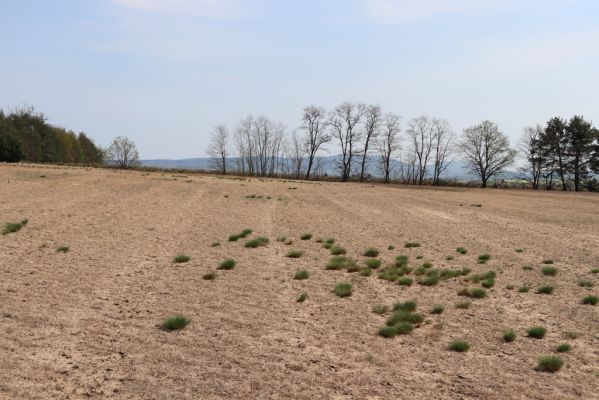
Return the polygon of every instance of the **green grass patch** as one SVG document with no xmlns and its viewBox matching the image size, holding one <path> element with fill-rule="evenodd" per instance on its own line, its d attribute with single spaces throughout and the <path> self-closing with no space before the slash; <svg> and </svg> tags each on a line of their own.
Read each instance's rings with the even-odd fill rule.
<svg viewBox="0 0 599 400">
<path fill-rule="evenodd" d="M 301 241 L 302 240 L 309 240 L 314 236 L 310 233 L 305 233 L 300 236 Z"/>
<path fill-rule="evenodd" d="M 368 277 L 372 275 L 372 269 L 367 267 L 366 268 L 362 268 L 360 271 L 360 274 L 363 276 Z M 348 271 L 349 273 L 349 270 Z"/>
<path fill-rule="evenodd" d="M 447 262 L 448 261 L 451 261 L 455 259 L 454 256 L 450 256 L 452 255 L 446 257 Z"/>
<path fill-rule="evenodd" d="M 2 235 L 6 235 L 12 233 L 18 232 L 20 230 L 24 227 L 24 224 L 20 223 L 6 223 L 2 231 Z"/>
<path fill-rule="evenodd" d="M 389 308 L 387 306 L 383 305 L 376 305 L 372 308 L 372 312 L 381 315 L 385 315 L 389 312 Z"/>
<path fill-rule="evenodd" d="M 599 274 L 599 268 L 594 268 L 589 271 L 593 274 Z"/>
<path fill-rule="evenodd" d="M 406 277 L 399 277 L 401 278 L 397 278 L 397 283 L 402 286 L 410 286 L 412 285 L 414 281 L 412 278 Z"/>
<path fill-rule="evenodd" d="M 219 264 L 218 269 L 221 270 L 230 270 L 234 268 L 236 264 L 235 260 L 231 259 L 226 259 Z"/>
<path fill-rule="evenodd" d="M 378 333 L 381 336 L 385 338 L 391 338 L 397 335 L 398 333 L 398 328 L 394 326 L 384 326 L 379 328 Z"/>
<path fill-rule="evenodd" d="M 303 251 L 293 250 L 289 252 L 286 255 L 287 258 L 299 258 L 303 255 Z"/>
<path fill-rule="evenodd" d="M 207 280 L 214 280 L 216 277 L 216 273 L 211 271 L 212 272 L 208 272 L 202 276 L 202 279 Z"/>
<path fill-rule="evenodd" d="M 240 239 L 241 238 L 245 238 L 250 235 L 253 231 L 252 229 L 245 229 L 238 235 Z"/>
<path fill-rule="evenodd" d="M 66 253 L 70 250 L 69 246 L 60 246 L 62 247 L 58 247 L 56 250 L 57 253 Z"/>
<path fill-rule="evenodd" d="M 518 290 L 519 293 L 525 293 L 529 292 L 530 288 L 531 287 L 525 286 L 521 286 Z"/>
<path fill-rule="evenodd" d="M 378 249 L 371 247 L 369 248 L 362 254 L 366 257 L 377 257 L 379 254 L 380 253 Z"/>
<path fill-rule="evenodd" d="M 480 264 L 484 264 L 490 260 L 491 258 L 492 257 L 488 254 L 478 255 L 478 263 Z"/>
<path fill-rule="evenodd" d="M 265 237 L 257 237 L 246 242 L 244 246 L 247 248 L 255 248 L 263 246 L 265 246 L 269 243 L 269 239 Z"/>
<path fill-rule="evenodd" d="M 563 365 L 563 361 L 561 357 L 553 355 L 546 356 L 542 356 L 538 358 L 537 363 L 537 370 L 545 372 L 554 373 L 560 370 Z"/>
<path fill-rule="evenodd" d="M 349 259 L 344 256 L 335 256 L 330 258 L 325 268 L 327 270 L 340 270 L 345 269 L 349 266 L 356 263 L 354 261 Z"/>
<path fill-rule="evenodd" d="M 435 305 L 431 308 L 430 313 L 431 314 L 437 314 L 435 315 L 442 314 L 444 311 L 444 306 L 440 305 Z"/>
<path fill-rule="evenodd" d="M 303 292 L 296 298 L 296 302 L 301 303 L 303 303 L 308 297 L 307 293 Z"/>
<path fill-rule="evenodd" d="M 416 242 L 405 242 L 404 247 L 407 248 L 414 248 L 421 247 L 420 243 Z"/>
<path fill-rule="evenodd" d="M 545 337 L 547 331 L 545 327 L 539 326 L 533 326 L 527 330 L 528 337 L 536 339 L 541 339 Z"/>
<path fill-rule="evenodd" d="M 462 247 L 458 247 L 457 249 L 456 247 L 456 252 L 462 254 L 462 255 L 466 255 L 468 252 L 468 250 L 466 248 Z"/>
<path fill-rule="evenodd" d="M 353 287 L 352 284 L 348 283 L 340 283 L 335 286 L 334 291 L 335 295 L 342 298 L 351 296 Z"/>
<path fill-rule="evenodd" d="M 233 234 L 229 236 L 228 239 L 229 242 L 235 242 L 239 240 L 240 238 L 241 237 L 237 234 Z"/>
<path fill-rule="evenodd" d="M 594 295 L 587 295 L 589 296 L 585 296 L 582 300 L 582 304 L 587 305 L 597 305 L 599 301 L 599 297 Z"/>
<path fill-rule="evenodd" d="M 504 342 L 513 342 L 516 338 L 516 334 L 514 330 L 510 329 L 506 330 L 505 330 L 502 335 L 502 338 Z"/>
<path fill-rule="evenodd" d="M 299 280 L 303 280 L 308 279 L 310 275 L 309 271 L 305 270 L 299 270 L 295 272 L 294 279 Z"/>
<path fill-rule="evenodd" d="M 448 349 L 455 352 L 467 352 L 470 348 L 470 346 L 468 342 L 459 340 L 454 340 L 456 341 L 452 341 L 448 346 Z"/>
<path fill-rule="evenodd" d="M 554 264 L 554 260 L 550 259 L 545 259 L 547 260 L 543 260 L 542 263 L 543 264 L 549 265 Z"/>
<path fill-rule="evenodd" d="M 396 311 L 402 311 L 413 312 L 415 311 L 417 307 L 417 303 L 414 301 L 407 301 L 403 302 L 399 302 L 394 304 L 394 306 L 393 310 Z"/>
<path fill-rule="evenodd" d="M 594 286 L 593 282 L 587 279 L 581 279 L 577 281 L 578 286 L 583 287 L 590 288 Z"/>
<path fill-rule="evenodd" d="M 554 287 L 550 285 L 543 285 L 538 288 L 537 289 L 536 293 L 539 294 L 545 294 L 549 295 L 553 293 L 554 289 Z"/>
<path fill-rule="evenodd" d="M 572 346 L 570 344 L 566 343 L 562 343 L 557 346 L 555 351 L 559 353 L 563 353 L 568 352 L 572 349 Z"/>
<path fill-rule="evenodd" d="M 339 246 L 333 245 L 330 250 L 331 255 L 342 255 L 347 253 L 346 249 L 343 248 Z"/>
<path fill-rule="evenodd" d="M 365 263 L 367 267 L 373 269 L 377 269 L 382 265 L 382 261 L 379 259 L 372 258 L 367 260 L 366 261 Z"/>
<path fill-rule="evenodd" d="M 469 301 L 460 301 L 455 304 L 455 308 L 460 309 L 469 309 L 471 305 L 471 302 Z"/>
<path fill-rule="evenodd" d="M 169 331 L 180 330 L 187 326 L 190 321 L 184 316 L 177 315 L 173 316 L 167 318 L 162 322 L 160 326 L 162 330 Z"/>
<path fill-rule="evenodd" d="M 389 245 L 387 249 L 390 251 L 395 250 L 395 246 L 391 245 Z"/>
<path fill-rule="evenodd" d="M 184 263 L 190 261 L 191 257 L 183 254 L 179 254 L 173 258 L 173 262 L 176 263 Z"/>
<path fill-rule="evenodd" d="M 542 274 L 548 276 L 553 276 L 557 275 L 558 270 L 554 267 L 550 266 L 546 266 L 541 269 Z"/>
<path fill-rule="evenodd" d="M 219 242 L 212 242 L 211 245 L 211 247 L 218 247 L 222 244 Z"/>
</svg>

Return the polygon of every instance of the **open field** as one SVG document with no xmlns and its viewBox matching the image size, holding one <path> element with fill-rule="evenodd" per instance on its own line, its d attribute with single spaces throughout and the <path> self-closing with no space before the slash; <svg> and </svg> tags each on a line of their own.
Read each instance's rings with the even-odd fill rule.
<svg viewBox="0 0 599 400">
<path fill-rule="evenodd" d="M 19 231 L 0 236 L 0 398 L 228 399 L 232 398 L 435 399 L 588 399 L 599 398 L 599 305 L 582 304 L 583 297 L 599 293 L 599 250 L 599 195 L 514 191 L 388 187 L 359 184 L 290 182 L 279 180 L 240 179 L 58 167 L 0 165 L 0 224 L 29 220 Z M 430 275 L 405 274 L 414 281 L 409 287 L 377 277 L 399 255 L 408 255 L 410 268 L 429 262 L 440 272 L 468 267 L 473 271 L 429 286 L 418 283 Z M 380 316 L 372 307 L 414 300 L 424 319 L 408 334 L 385 338 L 377 334 L 393 311 Z M 361 268 L 356 273 L 324 269 L 331 255 L 317 239 L 333 238 Z M 483 288 L 472 276 L 493 270 L 497 274 L 483 299 L 457 295 L 461 288 Z M 556 374 L 537 370 L 537 359 L 542 355 L 559 355 L 565 364 Z M 368 247 L 378 248 L 383 265 L 366 277 L 362 273 Z M 191 320 L 184 329 L 170 332 L 159 328 L 163 319 L 178 314 Z M 352 283 L 351 296 L 341 298 L 332 292 L 337 283 Z M 543 339 L 527 338 L 527 330 L 535 325 L 547 328 Z M 447 349 L 454 340 L 464 340 L 471 346 L 466 353 Z M 246 248 L 246 241 L 262 236 L 270 240 L 265 246 Z M 245 238 L 228 242 L 228 237 L 248 228 L 254 231 Z M 505 342 L 501 335 L 510 328 L 517 334 L 513 342 Z M 231 269 L 217 269 L 226 258 L 236 261 Z M 543 284 L 554 287 L 551 294 L 535 293 Z M 571 344 L 569 352 L 557 353 L 555 349 L 561 343 Z M 188 262 L 172 262 L 177 254 L 191 257 Z M 307 279 L 293 279 L 298 270 L 307 270 Z M 441 314 L 429 313 L 435 304 L 444 306 Z M 491 256 L 484 265 L 476 261 L 483 253 Z M 457 308 L 456 303 L 470 301 L 469 309 Z M 420 243 L 420 247 L 405 248 L 405 242 Z M 209 271 L 215 273 L 214 280 L 202 279 Z M 301 292 L 308 294 L 304 302 L 296 301 Z M 308 240 L 299 239 L 305 232 L 314 235 Z M 276 240 L 283 235 L 294 243 Z M 468 254 L 455 252 L 463 246 Z"/>
</svg>

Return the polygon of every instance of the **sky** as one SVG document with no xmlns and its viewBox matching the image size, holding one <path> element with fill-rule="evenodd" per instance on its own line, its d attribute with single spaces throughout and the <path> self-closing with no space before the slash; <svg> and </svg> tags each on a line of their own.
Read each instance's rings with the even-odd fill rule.
<svg viewBox="0 0 599 400">
<path fill-rule="evenodd" d="M 205 156 L 212 127 L 223 123 L 233 130 L 241 118 L 249 114 L 264 115 L 283 122 L 291 132 L 301 125 L 302 107 L 314 104 L 330 109 L 346 100 L 371 103 L 402 115 L 403 123 L 422 114 L 447 119 L 456 133 L 483 120 L 495 121 L 515 146 L 525 126 L 542 123 L 554 116 L 570 117 L 578 113 L 599 124 L 599 1 L 593 0 L 119 0 L 2 0 L 0 15 L 0 109 L 31 105 L 46 115 L 50 123 L 89 134 L 102 147 L 121 134 L 134 139 L 143 159 L 164 158 L 178 159 Z"/>
</svg>

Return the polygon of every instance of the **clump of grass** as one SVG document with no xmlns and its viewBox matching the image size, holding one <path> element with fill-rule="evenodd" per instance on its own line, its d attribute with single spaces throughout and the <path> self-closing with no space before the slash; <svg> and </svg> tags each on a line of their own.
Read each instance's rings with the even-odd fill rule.
<svg viewBox="0 0 599 400">
<path fill-rule="evenodd" d="M 265 237 L 257 237 L 246 242 L 245 245 L 246 248 L 256 248 L 261 246 L 265 246 L 269 243 L 269 239 Z"/>
<path fill-rule="evenodd" d="M 319 237 L 320 238 L 316 238 L 315 241 L 317 243 L 323 243 L 324 241 L 324 239 L 323 239 Z"/>
<path fill-rule="evenodd" d="M 189 324 L 190 320 L 183 316 L 178 315 L 166 318 L 161 324 L 160 326 L 162 330 L 169 331 L 180 330 Z"/>
<path fill-rule="evenodd" d="M 8 234 L 17 232 L 23 228 L 25 224 L 21 223 L 6 223 L 2 231 L 2 235 L 6 235 Z"/>
<path fill-rule="evenodd" d="M 303 292 L 297 297 L 296 302 L 301 303 L 303 303 L 308 297 L 307 293 Z"/>
<path fill-rule="evenodd" d="M 176 263 L 184 263 L 190 261 L 191 257 L 183 254 L 179 254 L 173 258 L 173 262 Z"/>
<path fill-rule="evenodd" d="M 299 280 L 303 280 L 308 279 L 310 275 L 308 271 L 306 270 L 299 270 L 295 272 L 294 279 Z"/>
<path fill-rule="evenodd" d="M 545 372 L 554 373 L 560 370 L 563 365 L 563 361 L 560 356 L 551 355 L 546 356 L 542 356 L 538 358 L 537 370 Z"/>
<path fill-rule="evenodd" d="M 342 255 L 347 253 L 346 249 L 343 248 L 339 246 L 333 245 L 330 250 L 331 254 L 334 255 Z"/>
<path fill-rule="evenodd" d="M 303 254 L 303 252 L 301 251 L 296 250 L 292 250 L 286 254 L 286 257 L 291 258 L 300 258 Z"/>
<path fill-rule="evenodd" d="M 444 307 L 441 305 L 435 305 L 431 308 L 430 313 L 433 314 L 442 314 L 444 311 Z"/>
<path fill-rule="evenodd" d="M 216 277 L 216 273 L 211 271 L 207 273 L 202 276 L 202 279 L 207 280 L 214 280 Z"/>
<path fill-rule="evenodd" d="M 394 304 L 394 306 L 393 310 L 396 311 L 402 311 L 413 312 L 415 311 L 417 307 L 417 303 L 414 301 L 407 301 L 403 302 L 399 302 Z"/>
<path fill-rule="evenodd" d="M 523 266 L 522 269 L 526 271 L 534 270 L 533 269 L 533 267 L 531 266 Z"/>
<path fill-rule="evenodd" d="M 241 238 L 245 238 L 250 235 L 253 231 L 252 229 L 245 229 L 238 235 L 240 239 Z"/>
<path fill-rule="evenodd" d="M 414 248 L 421 247 L 420 243 L 416 242 L 406 242 L 404 246 L 406 248 Z"/>
<path fill-rule="evenodd" d="M 494 280 L 496 276 L 496 272 L 494 271 L 487 271 L 487 272 L 479 274 L 472 275 L 469 279 L 471 281 L 475 283 L 478 283 L 485 280 Z"/>
<path fill-rule="evenodd" d="M 484 264 L 491 259 L 491 256 L 488 254 L 482 254 L 484 255 L 479 255 L 478 259 L 478 263 L 480 264 Z"/>
<path fill-rule="evenodd" d="M 462 254 L 462 255 L 466 255 L 468 252 L 466 248 L 462 247 L 458 247 L 457 249 L 456 247 L 456 252 Z"/>
<path fill-rule="evenodd" d="M 335 286 L 334 291 L 334 292 L 337 296 L 342 298 L 351 296 L 353 287 L 352 284 L 348 283 L 340 283 Z"/>
<path fill-rule="evenodd" d="M 300 236 L 301 241 L 302 240 L 309 240 L 314 236 L 310 233 L 305 233 Z"/>
<path fill-rule="evenodd" d="M 451 261 L 455 259 L 454 258 L 453 256 L 447 256 L 446 259 L 447 261 Z"/>
<path fill-rule="evenodd" d="M 587 305 L 597 305 L 599 301 L 599 297 L 597 296 L 591 295 L 587 295 L 589 296 L 585 296 L 582 300 L 582 304 Z"/>
<path fill-rule="evenodd" d="M 504 287 L 508 290 L 512 290 L 514 289 L 514 285 L 510 284 L 509 284 Z"/>
<path fill-rule="evenodd" d="M 550 259 L 545 259 L 547 260 L 543 260 L 542 263 L 548 265 L 554 264 L 554 260 Z"/>
<path fill-rule="evenodd" d="M 328 263 L 325 268 L 327 270 L 339 270 L 344 269 L 351 265 L 354 262 L 343 256 L 333 256 L 335 257 L 331 257 Z"/>
<path fill-rule="evenodd" d="M 389 245 L 387 249 L 391 251 L 395 249 L 395 246 L 391 245 Z"/>
<path fill-rule="evenodd" d="M 414 258 L 419 259 L 423 259 L 423 256 L 422 255 L 418 255 Z"/>
<path fill-rule="evenodd" d="M 287 238 L 286 236 L 280 236 L 278 237 L 277 237 L 276 241 L 279 242 L 285 242 Z"/>
<path fill-rule="evenodd" d="M 219 242 L 212 242 L 211 245 L 211 247 L 217 247 L 221 245 L 221 243 Z"/>
<path fill-rule="evenodd" d="M 525 293 L 529 292 L 530 288 L 527 286 L 521 286 L 518 290 L 519 293 Z"/>
<path fill-rule="evenodd" d="M 484 289 L 475 287 L 468 289 L 464 288 L 459 291 L 458 290 L 458 295 L 472 298 L 481 299 L 486 297 L 486 292 Z"/>
<path fill-rule="evenodd" d="M 219 264 L 218 269 L 223 270 L 230 270 L 234 268 L 236 264 L 235 260 L 231 259 L 226 259 Z"/>
<path fill-rule="evenodd" d="M 566 343 L 562 343 L 557 346 L 555 351 L 559 353 L 563 353 L 568 352 L 570 351 L 572 347 L 570 344 Z"/>
<path fill-rule="evenodd" d="M 593 282 L 589 280 L 585 279 L 581 279 L 577 281 L 578 286 L 583 287 L 590 288 L 594 286 Z"/>
<path fill-rule="evenodd" d="M 377 305 L 372 308 L 372 312 L 377 313 L 375 314 L 383 315 L 387 314 L 389 310 L 387 306 L 383 305 Z"/>
<path fill-rule="evenodd" d="M 381 266 L 382 262 L 380 259 L 377 259 L 374 258 L 366 260 L 366 263 L 365 263 L 367 267 L 373 269 L 377 269 Z"/>
<path fill-rule="evenodd" d="M 514 330 L 510 329 L 503 331 L 502 337 L 504 342 L 513 342 L 516 338 L 516 334 Z"/>
<path fill-rule="evenodd" d="M 491 288 L 495 285 L 495 280 L 493 279 L 486 279 L 480 282 L 480 283 L 483 287 L 488 289 Z"/>
<path fill-rule="evenodd" d="M 438 270 L 434 269 L 428 269 L 424 277 L 420 278 L 419 278 L 418 282 L 420 285 L 427 286 L 433 286 L 437 285 L 440 279 L 440 275 Z"/>
<path fill-rule="evenodd" d="M 361 268 L 360 272 L 362 276 L 368 277 L 372 275 L 372 269 L 367 267 L 362 269 Z M 350 272 L 349 269 L 348 272 Z"/>
<path fill-rule="evenodd" d="M 396 325 L 401 322 L 408 322 L 412 324 L 420 324 L 425 318 L 420 314 L 407 311 L 397 311 L 392 314 L 392 316 L 387 320 L 386 325 L 391 326 Z"/>
<path fill-rule="evenodd" d="M 524 252 L 524 249 L 520 248 L 518 248 L 514 250 L 516 251 L 514 252 L 520 253 Z"/>
<path fill-rule="evenodd" d="M 580 335 L 579 333 L 571 331 L 568 331 L 564 333 L 565 337 L 572 340 L 577 339 Z"/>
<path fill-rule="evenodd" d="M 542 274 L 548 276 L 553 276 L 557 275 L 558 270 L 554 267 L 546 266 L 548 267 L 543 267 L 541 270 Z"/>
<path fill-rule="evenodd" d="M 361 269 L 359 265 L 355 262 L 352 260 L 348 266 L 347 265 L 346 271 L 350 273 L 359 272 Z M 367 269 L 369 270 L 368 267 Z"/>
<path fill-rule="evenodd" d="M 58 247 L 56 250 L 57 253 L 66 253 L 70 250 L 69 246 L 60 246 L 62 247 Z"/>
<path fill-rule="evenodd" d="M 286 238 L 283 243 L 284 245 L 288 246 L 293 244 L 293 240 L 290 238 Z"/>
<path fill-rule="evenodd" d="M 406 277 L 402 277 L 397 279 L 397 283 L 402 286 L 410 286 L 412 285 L 414 281 L 412 278 Z"/>
<path fill-rule="evenodd" d="M 458 309 L 469 309 L 471 305 L 471 302 L 469 301 L 460 301 L 455 304 L 455 307 Z"/>
<path fill-rule="evenodd" d="M 378 249 L 371 247 L 365 251 L 363 255 L 366 257 L 377 257 L 379 254 L 380 253 Z"/>
<path fill-rule="evenodd" d="M 543 285 L 539 287 L 536 292 L 538 294 L 545 294 L 549 295 L 553 293 L 554 289 L 554 287 L 549 285 Z"/>
<path fill-rule="evenodd" d="M 593 270 L 592 268 L 590 272 L 594 274 L 599 274 L 599 268 L 594 268 Z"/>
<path fill-rule="evenodd" d="M 455 352 L 467 352 L 470 348 L 470 346 L 468 342 L 459 340 L 454 340 L 456 341 L 452 341 L 448 346 L 448 349 Z"/>
<path fill-rule="evenodd" d="M 385 338 L 391 338 L 397 335 L 398 333 L 398 328 L 395 326 L 384 326 L 379 328 L 378 333 L 381 336 Z"/>
<path fill-rule="evenodd" d="M 407 266 L 408 264 L 409 257 L 406 255 L 400 255 L 396 257 L 396 262 L 397 266 L 401 267 L 402 266 Z"/>
<path fill-rule="evenodd" d="M 228 239 L 229 242 L 235 242 L 239 240 L 240 236 L 237 234 L 233 234 L 229 236 Z"/>
<path fill-rule="evenodd" d="M 397 334 L 408 334 L 412 332 L 414 328 L 414 325 L 410 322 L 404 321 L 406 322 L 400 322 L 394 325 L 394 326 L 397 330 Z"/>
<path fill-rule="evenodd" d="M 546 333 L 546 328 L 545 328 L 541 326 L 533 326 L 527 330 L 528 337 L 536 339 L 541 339 L 545 337 Z"/>
</svg>

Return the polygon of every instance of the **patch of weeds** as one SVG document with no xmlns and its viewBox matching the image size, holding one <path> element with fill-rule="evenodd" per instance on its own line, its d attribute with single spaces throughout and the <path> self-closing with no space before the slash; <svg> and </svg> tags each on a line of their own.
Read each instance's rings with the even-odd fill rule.
<svg viewBox="0 0 599 400">
<path fill-rule="evenodd" d="M 412 278 L 406 277 L 402 277 L 397 279 L 397 283 L 402 286 L 410 286 L 412 285 L 414 281 Z"/>
<path fill-rule="evenodd" d="M 306 270 L 299 270 L 295 272 L 294 279 L 299 280 L 303 280 L 308 279 L 310 275 L 308 271 Z"/>
<path fill-rule="evenodd" d="M 322 243 L 325 241 L 321 238 L 316 238 L 315 241 L 317 243 Z"/>
<path fill-rule="evenodd" d="M 447 261 L 451 261 L 455 259 L 454 258 L 453 256 L 447 256 L 446 259 Z"/>
<path fill-rule="evenodd" d="M 496 272 L 494 271 L 489 271 L 484 273 L 472 275 L 469 279 L 471 282 L 475 283 L 479 283 L 483 281 L 494 281 L 494 280 L 496 276 Z"/>
<path fill-rule="evenodd" d="M 342 255 L 347 253 L 346 249 L 343 248 L 339 246 L 333 245 L 330 250 L 330 253 L 333 255 Z"/>
<path fill-rule="evenodd" d="M 360 270 L 360 274 L 363 276 L 368 277 L 372 275 L 372 269 L 367 267 Z M 348 271 L 349 273 L 349 270 Z"/>
<path fill-rule="evenodd" d="M 541 326 L 533 326 L 527 330 L 528 337 L 536 339 L 541 339 L 545 337 L 546 333 L 546 328 L 545 328 Z"/>
<path fill-rule="evenodd" d="M 431 308 L 430 313 L 431 314 L 442 314 L 444 311 L 444 306 L 440 305 L 435 305 Z"/>
<path fill-rule="evenodd" d="M 395 246 L 391 245 L 389 245 L 387 249 L 391 251 L 394 250 L 395 250 Z"/>
<path fill-rule="evenodd" d="M 591 295 L 587 295 L 589 296 L 585 296 L 582 300 L 582 304 L 587 305 L 597 305 L 599 301 L 599 297 L 597 296 Z"/>
<path fill-rule="evenodd" d="M 468 252 L 466 248 L 462 247 L 458 247 L 457 249 L 456 247 L 456 252 L 462 254 L 462 255 L 466 255 Z"/>
<path fill-rule="evenodd" d="M 506 330 L 505 330 L 502 335 L 502 338 L 504 342 L 513 342 L 516 338 L 516 334 L 514 330 L 510 329 Z"/>
<path fill-rule="evenodd" d="M 384 305 L 377 305 L 372 308 L 372 312 L 373 312 L 380 315 L 384 315 L 388 313 L 389 311 L 388 307 Z"/>
<path fill-rule="evenodd" d="M 380 259 L 376 259 L 372 258 L 373 259 L 367 259 L 365 263 L 367 267 L 373 269 L 377 269 L 381 266 L 382 262 Z"/>
<path fill-rule="evenodd" d="M 237 236 L 240 238 L 245 238 L 250 235 L 253 231 L 252 229 L 245 229 Z"/>
<path fill-rule="evenodd" d="M 455 304 L 455 307 L 458 309 L 469 309 L 471 305 L 471 302 L 469 301 L 460 301 Z"/>
<path fill-rule="evenodd" d="M 191 257 L 183 254 L 179 254 L 173 258 L 173 262 L 176 263 L 184 263 L 190 261 Z"/>
<path fill-rule="evenodd" d="M 305 233 L 300 236 L 301 241 L 302 240 L 309 240 L 314 236 L 310 233 Z"/>
<path fill-rule="evenodd" d="M 189 324 L 190 320 L 183 316 L 178 315 L 176 316 L 168 317 L 162 322 L 160 326 L 162 330 L 169 331 L 180 330 Z"/>
<path fill-rule="evenodd" d="M 515 248 L 515 252 L 519 253 L 523 253 L 524 251 L 524 249 L 520 248 L 516 249 Z"/>
<path fill-rule="evenodd" d="M 545 259 L 547 260 L 543 260 L 542 263 L 543 264 L 549 265 L 554 264 L 554 260 L 550 259 Z"/>
<path fill-rule="evenodd" d="M 425 318 L 420 314 L 407 311 L 395 311 L 392 315 L 386 322 L 387 326 L 392 326 L 402 322 L 408 322 L 412 324 L 418 324 L 422 322 Z"/>
<path fill-rule="evenodd" d="M 564 333 L 565 337 L 572 340 L 577 339 L 580 335 L 579 333 L 571 331 L 568 331 Z"/>
<path fill-rule="evenodd" d="M 240 237 L 239 236 L 238 234 L 233 234 L 229 236 L 228 239 L 229 242 L 234 242 L 238 241 Z"/>
<path fill-rule="evenodd" d="M 416 242 L 406 242 L 404 246 L 406 248 L 414 248 L 421 247 L 420 243 Z"/>
<path fill-rule="evenodd" d="M 561 357 L 553 355 L 549 355 L 547 356 L 542 356 L 538 358 L 537 370 L 545 372 L 554 373 L 560 370 L 563 365 L 563 361 Z"/>
<path fill-rule="evenodd" d="M 62 247 L 58 247 L 56 250 L 57 253 L 66 253 L 70 250 L 69 246 L 60 246 Z"/>
<path fill-rule="evenodd" d="M 371 247 L 366 250 L 363 255 L 366 257 L 377 257 L 379 254 L 380 253 L 378 249 Z"/>
<path fill-rule="evenodd" d="M 236 264 L 235 260 L 231 259 L 226 259 L 219 264 L 218 269 L 223 270 L 230 270 L 234 268 Z"/>
<path fill-rule="evenodd" d="M 333 256 L 335 257 L 331 257 L 325 268 L 327 270 L 339 270 L 347 268 L 349 266 L 354 263 L 353 261 L 343 256 Z"/>
<path fill-rule="evenodd" d="M 401 267 L 402 266 L 407 266 L 408 264 L 409 257 L 406 255 L 400 255 L 396 257 L 396 262 L 397 266 Z"/>
<path fill-rule="evenodd" d="M 492 257 L 488 254 L 482 254 L 484 255 L 479 255 L 478 259 L 478 263 L 480 264 L 484 264 L 488 262 L 491 258 Z"/>
<path fill-rule="evenodd" d="M 293 244 L 293 240 L 290 238 L 286 238 L 283 243 L 284 245 L 288 246 Z"/>
<path fill-rule="evenodd" d="M 542 274 L 548 276 L 553 276 L 557 275 L 558 270 L 554 267 L 546 266 L 548 267 L 543 267 L 541 270 Z"/>
<path fill-rule="evenodd" d="M 410 322 L 405 321 L 407 322 L 400 322 L 393 326 L 397 329 L 397 334 L 408 334 L 412 332 L 414 328 L 414 325 Z"/>
<path fill-rule="evenodd" d="M 464 269 L 458 270 L 453 270 L 449 269 L 441 270 L 440 275 L 440 279 L 445 280 L 458 277 L 460 276 L 464 276 L 468 275 L 471 271 L 471 269 L 466 267 L 462 268 Z"/>
<path fill-rule="evenodd" d="M 533 269 L 533 267 L 531 266 L 523 266 L 522 269 L 526 271 L 534 270 Z"/>
<path fill-rule="evenodd" d="M 352 284 L 348 283 L 340 283 L 335 286 L 334 291 L 335 295 L 342 298 L 351 296 L 353 287 Z"/>
<path fill-rule="evenodd" d="M 208 272 L 202 276 L 202 279 L 207 280 L 214 280 L 216 277 L 216 273 L 211 271 L 212 272 Z"/>
<path fill-rule="evenodd" d="M 488 289 L 493 287 L 495 283 L 495 280 L 493 279 L 486 279 L 480 282 L 480 283 L 483 287 Z"/>
<path fill-rule="evenodd" d="M 475 207 L 479 208 L 482 207 L 482 204 L 471 204 L 471 207 Z"/>
<path fill-rule="evenodd" d="M 453 341 L 448 345 L 448 349 L 455 352 L 467 352 L 470 348 L 470 346 L 467 341 L 456 340 L 454 341 Z"/>
<path fill-rule="evenodd" d="M 510 284 L 509 284 L 504 287 L 508 290 L 512 290 L 516 287 L 514 285 Z"/>
<path fill-rule="evenodd" d="M 211 245 L 211 247 L 218 247 L 222 244 L 219 242 L 212 242 Z"/>
<path fill-rule="evenodd" d="M 393 326 L 384 326 L 379 328 L 378 333 L 381 336 L 385 338 L 391 338 L 397 335 L 398 331 L 397 327 Z"/>
<path fill-rule="evenodd" d="M 303 292 L 297 297 L 296 301 L 299 303 L 303 303 L 308 297 L 307 293 Z"/>
<path fill-rule="evenodd" d="M 421 278 L 419 278 L 418 282 L 420 285 L 427 286 L 433 286 L 437 285 L 440 279 L 439 271 L 435 269 L 431 269 L 427 271 L 425 276 Z"/>
<path fill-rule="evenodd" d="M 244 246 L 247 248 L 256 248 L 261 246 L 265 246 L 269 243 L 269 239 L 265 237 L 258 237 L 253 239 L 246 242 Z"/>
<path fill-rule="evenodd" d="M 464 288 L 458 291 L 458 295 L 472 298 L 481 299 L 486 297 L 486 292 L 483 288 Z"/>
<path fill-rule="evenodd" d="M 599 268 L 594 268 L 593 270 L 592 268 L 590 272 L 594 274 L 599 274 Z"/>
<path fill-rule="evenodd" d="M 419 260 L 425 258 L 421 255 L 417 255 L 415 258 Z"/>
<path fill-rule="evenodd" d="M 554 289 L 554 287 L 549 285 L 543 285 L 539 287 L 536 292 L 538 294 L 545 294 L 549 295 L 553 293 Z"/>
<path fill-rule="evenodd" d="M 22 229 L 24 225 L 21 223 L 6 223 L 2 231 L 2 235 L 6 235 L 8 234 L 17 232 Z"/>
<path fill-rule="evenodd" d="M 394 306 L 393 310 L 396 311 L 404 311 L 413 312 L 415 311 L 417 307 L 417 303 L 414 301 L 408 301 L 404 302 L 399 302 L 394 304 Z"/>
<path fill-rule="evenodd" d="M 578 286 L 583 287 L 590 288 L 594 286 L 593 282 L 589 280 L 585 279 L 581 279 L 577 281 Z"/>
<path fill-rule="evenodd" d="M 518 290 L 519 293 L 525 293 L 529 292 L 530 288 L 527 286 L 521 286 Z"/>
<path fill-rule="evenodd" d="M 289 252 L 286 255 L 287 258 L 299 258 L 303 255 L 303 251 L 293 250 Z"/>
<path fill-rule="evenodd" d="M 284 242 L 288 239 L 287 238 L 286 236 L 281 236 L 277 237 L 276 241 L 279 242 Z"/>
<path fill-rule="evenodd" d="M 361 269 L 360 267 L 357 263 L 352 260 L 352 262 L 347 266 L 346 271 L 349 273 L 353 273 L 361 271 Z M 369 268 L 365 268 L 368 269 L 369 271 Z"/>
<path fill-rule="evenodd" d="M 559 353 L 563 353 L 568 352 L 570 351 L 572 347 L 570 344 L 566 343 L 562 343 L 557 346 L 555 351 Z"/>
</svg>

